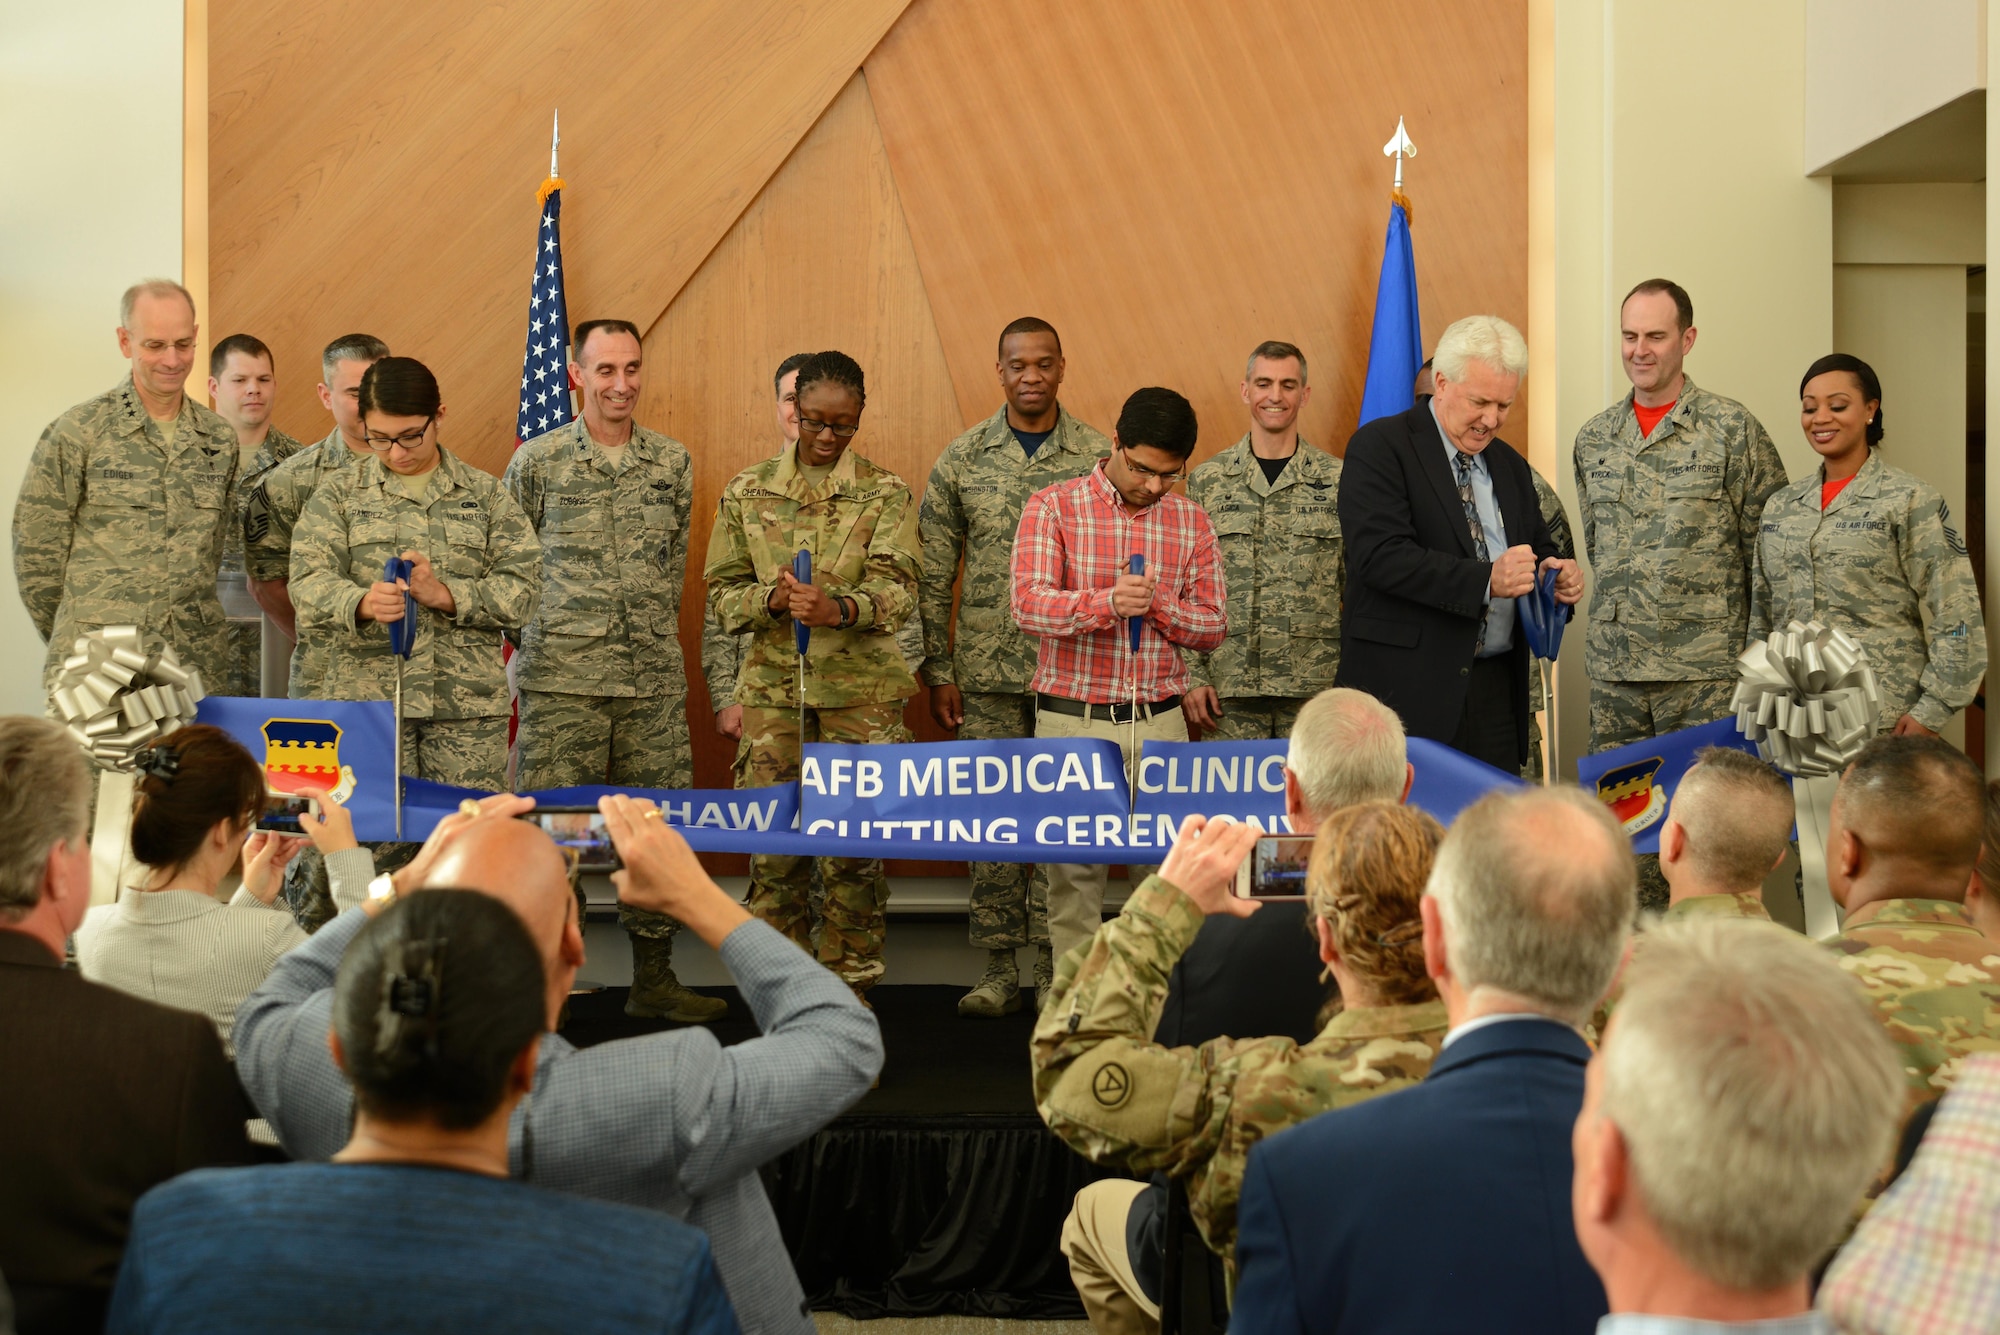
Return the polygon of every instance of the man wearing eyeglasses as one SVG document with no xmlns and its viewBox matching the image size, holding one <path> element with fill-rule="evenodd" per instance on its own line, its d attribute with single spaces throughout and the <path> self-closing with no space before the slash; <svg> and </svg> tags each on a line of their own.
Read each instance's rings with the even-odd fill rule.
<svg viewBox="0 0 2000 1335">
<path fill-rule="evenodd" d="M 606 319 L 581 322 L 574 331 L 569 372 L 581 395 L 581 416 L 520 445 L 503 480 L 542 541 L 541 598 L 536 617 L 519 633 L 519 791 L 602 784 L 671 789 L 692 787 L 692 765 L 686 708 L 687 682 L 678 632 L 694 483 L 691 457 L 684 444 L 635 422 L 643 369 L 642 337 L 631 321 Z M 726 1012 L 727 1003 L 687 990 L 671 967 L 673 940 L 681 925 L 669 916 L 620 903 L 619 914 L 633 953 L 633 983 L 624 1009 L 629 1017 L 710 1022 Z"/>
<path fill-rule="evenodd" d="M 1224 575 L 1215 535 L 1202 507 L 1171 490 L 1183 478 L 1198 435 L 1195 413 L 1186 398 L 1167 388 L 1144 388 L 1127 398 L 1113 434 L 1113 453 L 1083 477 L 1046 487 L 1026 503 L 1012 557 L 1012 611 L 1020 628 L 1040 641 L 1038 662 L 1031 683 L 1037 701 L 1036 737 L 1102 737 L 1121 744 L 1129 778 L 1144 741 L 1186 741 L 1188 728 L 1180 707 L 1190 679 L 1182 654 L 1211 652 L 1225 640 Z M 1088 941 L 1101 922 L 1105 866 L 1052 863 L 1046 867 L 1049 934 L 1056 959 Z M 1137 654 L 1130 647 L 1128 622 L 1142 622 Z M 1143 574 L 1129 568 L 1134 554 L 1144 557 Z M 1133 867 L 1134 884 L 1153 868 Z"/>
<path fill-rule="evenodd" d="M 252 593 L 266 613 L 295 641 L 287 691 L 292 699 L 325 698 L 326 663 L 323 648 L 298 643 L 295 614 L 288 588 L 293 533 L 307 502 L 325 479 L 369 457 L 359 416 L 358 389 L 367 368 L 391 352 L 381 339 L 361 332 L 335 338 L 323 351 L 319 399 L 334 419 L 334 429 L 323 439 L 284 460 L 253 487 L 243 515 L 246 568 Z"/>
<path fill-rule="evenodd" d="M 970 741 L 1033 736 L 1035 713 L 1029 686 L 1036 664 L 1036 641 L 1016 628 L 1010 606 L 1013 541 L 1029 496 L 1052 484 L 1088 474 L 1111 450 L 1103 435 L 1064 410 L 1056 397 L 1066 369 L 1059 336 L 1047 321 L 1027 316 L 1006 325 L 999 338 L 997 373 L 1005 402 L 993 416 L 954 439 L 934 465 L 919 513 L 924 565 L 918 593 L 924 643 L 921 677 L 929 689 L 931 714 L 940 727 Z M 989 954 L 984 977 L 957 1003 L 960 1015 L 994 1017 L 1018 1011 L 1022 1003 L 1017 949 L 1035 944 L 1034 985 L 1046 991 L 1054 976 L 1041 883 L 1030 863 L 972 863 L 968 934 L 971 945 Z"/>
<path fill-rule="evenodd" d="M 122 296 L 118 343 L 132 370 L 114 388 L 65 412 L 45 430 L 32 454 L 13 517 L 13 556 L 20 595 L 47 647 L 43 686 L 51 687 L 77 636 L 119 623 L 137 625 L 144 636 L 163 639 L 216 690 L 228 681 L 228 633 L 216 586 L 238 474 L 237 435 L 224 418 L 184 394 L 199 333 L 193 299 L 179 284 L 158 280 L 136 284 Z"/>
</svg>

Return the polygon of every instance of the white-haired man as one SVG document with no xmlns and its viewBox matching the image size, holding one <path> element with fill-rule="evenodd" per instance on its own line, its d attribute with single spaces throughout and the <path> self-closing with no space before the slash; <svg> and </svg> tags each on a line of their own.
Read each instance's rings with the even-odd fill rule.
<svg viewBox="0 0 2000 1335">
<path fill-rule="evenodd" d="M 1604 1293 L 1570 1229 L 1571 1131 L 1582 1102 L 1590 1050 L 1576 1030 L 1613 978 L 1635 910 L 1635 870 L 1630 844 L 1602 804 L 1572 787 L 1491 793 L 1461 814 L 1440 847 L 1421 906 L 1426 964 L 1452 1025 L 1424 1083 L 1307 1122 L 1263 1141 L 1250 1152 L 1239 1205 L 1236 1257 L 1240 1275 L 1231 1327 L 1264 1335 L 1343 1330 L 1478 1330 L 1496 1335 L 1586 1335 L 1606 1310 Z"/>
<path fill-rule="evenodd" d="M 1808 1275 L 1840 1238 L 1890 1146 L 1902 1103 L 1902 1076 L 1895 1052 L 1854 984 L 1820 947 L 1774 924 L 1707 918 L 1666 923 L 1649 933 L 1628 973 L 1624 998 L 1587 1075 L 1585 1101 L 1574 1127 L 1572 1212 L 1578 1242 L 1603 1283 L 1611 1313 L 1597 1328 L 1599 1335 L 1740 1329 L 1775 1335 L 1831 1335 L 1832 1325 L 1811 1311 Z"/>
<path fill-rule="evenodd" d="M 1338 683 L 1370 692 L 1396 710 L 1410 735 L 1438 740 L 1500 769 L 1518 773 L 1527 756 L 1529 655 L 1525 634 L 1515 625 L 1515 597 L 1533 590 L 1540 570 L 1555 569 L 1557 599 L 1573 605 L 1583 595 L 1583 577 L 1575 561 L 1561 558 L 1541 514 L 1527 461 L 1499 436 L 1527 369 L 1527 348 L 1517 329 L 1497 316 L 1475 315 L 1452 324 L 1440 338 L 1434 359 L 1435 395 L 1407 412 L 1366 423 L 1348 443 L 1337 503 L 1348 559 Z"/>
</svg>

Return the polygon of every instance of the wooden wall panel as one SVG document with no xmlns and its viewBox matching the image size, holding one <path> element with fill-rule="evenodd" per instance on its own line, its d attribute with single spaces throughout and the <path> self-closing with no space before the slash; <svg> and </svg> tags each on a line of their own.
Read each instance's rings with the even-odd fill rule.
<svg viewBox="0 0 2000 1335">
<path fill-rule="evenodd" d="M 496 472 L 511 449 L 514 397 L 526 330 L 526 258 L 535 234 L 534 189 L 546 173 L 551 107 L 562 107 L 566 273 L 572 317 L 615 314 L 650 326 L 896 18 L 906 0 L 690 0 L 654 7 L 585 0 L 491 3 L 456 0 L 385 6 L 368 0 L 212 0 L 210 5 L 211 307 L 203 322 L 214 336 L 247 329 L 272 345 L 279 365 L 278 422 L 311 440 L 328 427 L 313 395 L 318 349 L 336 335 L 362 328 L 436 369 L 452 412 L 451 447 Z"/>
<path fill-rule="evenodd" d="M 1062 330 L 1069 366 L 1064 401 L 1107 432 L 1126 393 L 1144 384 L 1167 384 L 1189 395 L 1202 422 L 1201 456 L 1233 442 L 1246 427 L 1238 392 L 1245 353 L 1263 338 L 1289 338 L 1307 351 L 1316 393 L 1304 420 L 1309 439 L 1341 449 L 1356 422 L 1392 173 L 1380 150 L 1402 114 L 1420 151 L 1408 173 L 1426 338 L 1460 315 L 1489 310 L 1527 327 L 1526 2 L 1245 0 L 1222 6 L 1195 0 L 1079 0 L 1034 10 L 962 0 L 915 0 L 865 66 L 964 415 L 975 420 L 999 406 L 991 352 L 996 331 L 1018 314 L 1041 314 Z M 1509 434 L 1525 444 L 1525 402 Z"/>
</svg>

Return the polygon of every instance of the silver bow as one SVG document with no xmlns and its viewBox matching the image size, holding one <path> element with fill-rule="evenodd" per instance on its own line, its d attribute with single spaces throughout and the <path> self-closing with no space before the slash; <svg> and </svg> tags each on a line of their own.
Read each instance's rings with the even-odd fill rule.
<svg viewBox="0 0 2000 1335">
<path fill-rule="evenodd" d="M 137 753 L 152 741 L 194 720 L 197 703 L 205 696 L 198 670 L 182 664 L 172 647 L 156 641 L 149 648 L 135 625 L 111 626 L 76 638 L 72 654 L 64 660 L 51 698 L 59 716 L 96 764 L 107 769 L 131 771 Z"/>
<path fill-rule="evenodd" d="M 1757 744 L 1760 754 L 1779 770 L 1806 779 L 1838 773 L 1855 758 L 1875 732 L 1881 704 L 1881 690 L 1860 645 L 1846 633 L 1816 621 L 1804 624 L 1795 620 L 1763 641 L 1750 644 L 1739 658 L 1740 679 L 1732 701 L 1739 732 Z"/>
</svg>

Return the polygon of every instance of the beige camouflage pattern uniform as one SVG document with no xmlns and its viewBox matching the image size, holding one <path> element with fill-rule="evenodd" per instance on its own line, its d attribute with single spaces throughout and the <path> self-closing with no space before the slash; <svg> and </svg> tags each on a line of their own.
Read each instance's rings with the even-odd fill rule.
<svg viewBox="0 0 2000 1335">
<path fill-rule="evenodd" d="M 418 607 L 418 633 L 403 676 L 404 772 L 409 776 L 491 791 L 505 789 L 510 705 L 502 653 L 502 635 L 518 632 L 534 614 L 541 593 L 539 540 L 514 501 L 497 480 L 439 447 L 439 463 L 421 503 L 386 484 L 391 475 L 377 457 L 331 473 L 310 497 L 293 536 L 289 591 L 298 614 L 301 650 L 313 645 L 324 671 L 317 685 L 329 700 L 386 700 L 394 697 L 395 667 L 386 624 L 373 621 L 356 624 L 356 609 L 390 557 L 411 549 L 425 554 L 454 597 L 456 612 L 449 617 L 431 608 Z"/>
<path fill-rule="evenodd" d="M 1209 1247 L 1233 1265 L 1237 1201 L 1248 1153 L 1259 1140 L 1313 1116 L 1418 1083 L 1426 1076 L 1449 1026 L 1442 1002 L 1347 1009 L 1336 1013 L 1316 1039 L 1302 1047 L 1285 1038 L 1219 1038 L 1197 1047 L 1166 1048 L 1150 1041 L 1166 998 L 1171 970 L 1198 935 L 1204 915 L 1178 888 L 1154 874 L 1142 883 L 1115 918 L 1058 963 L 1054 986 L 1030 1040 L 1037 1108 L 1054 1134 L 1088 1159 L 1139 1174 L 1161 1171 L 1185 1179 L 1192 1215 Z M 1300 952 L 1312 950 L 1311 940 L 1301 937 Z"/>
<path fill-rule="evenodd" d="M 47 642 L 43 689 L 49 689 L 78 636 L 110 625 L 131 624 L 173 646 L 183 661 L 199 670 L 206 690 L 221 691 L 230 678 L 227 625 L 217 594 L 217 578 L 235 505 L 238 465 L 237 434 L 220 415 L 184 396 L 170 447 L 159 424 L 150 419 L 129 376 L 107 392 L 67 411 L 45 429 L 31 456 L 13 517 L 13 556 L 19 592 L 37 630 Z"/>
<path fill-rule="evenodd" d="M 506 469 L 504 483 L 539 536 L 542 556 L 540 609 L 520 637 L 518 791 L 601 784 L 674 789 L 693 786 L 684 663 L 678 634 L 693 493 L 692 458 L 680 442 L 635 424 L 618 464 L 592 442 L 582 418 L 521 444 Z M 669 940 L 680 925 L 668 916 L 619 904 L 620 922 L 631 934 Z"/>
<path fill-rule="evenodd" d="M 1345 566 L 1344 543 L 1335 506 L 1342 463 L 1303 440 L 1275 483 L 1268 482 L 1247 435 L 1193 471 L 1186 494 L 1209 513 L 1225 571 L 1227 639 L 1214 653 L 1187 655 L 1190 687 L 1213 686 L 1224 706 L 1221 725 L 1204 733 L 1204 740 L 1250 740 L 1288 737 L 1302 704 L 1334 683 L 1339 657 Z"/>
<path fill-rule="evenodd" d="M 923 639 L 922 681 L 927 685 L 956 684 L 962 694 L 964 718 L 957 735 L 962 741 L 1033 737 L 1035 725 L 1034 698 L 1028 687 L 1038 662 L 1038 641 L 1020 632 L 1011 612 L 1011 561 L 1015 534 L 1027 499 L 1046 486 L 1086 474 L 1112 449 L 1107 437 L 1059 407 L 1056 427 L 1031 458 L 1025 456 L 1008 423 L 1006 406 L 953 440 L 934 464 L 920 510 L 924 572 L 918 595 Z M 969 943 L 976 948 L 998 950 L 1047 943 L 1046 879 L 1032 864 L 970 863 Z M 953 580 L 959 583 L 958 604 L 953 609 Z"/>
<path fill-rule="evenodd" d="M 282 461 L 250 489 L 242 519 L 247 573 L 251 579 L 263 582 L 290 578 L 293 534 L 309 499 L 328 477 L 358 466 L 364 457 L 349 448 L 337 427 L 327 437 Z M 288 697 L 296 699 L 325 699 L 325 684 L 328 669 L 325 659 L 328 642 L 323 637 L 312 642 L 301 632 L 289 665 Z"/>
<path fill-rule="evenodd" d="M 907 483 L 848 449 L 816 488 L 797 471 L 795 447 L 739 474 L 724 488 L 704 567 L 709 602 L 723 634 L 748 635 L 734 697 L 745 709 L 734 778 L 740 788 L 796 781 L 804 742 L 878 743 L 910 741 L 901 713 L 915 686 L 895 641 L 895 630 L 914 613 L 920 568 L 916 506 Z M 880 859 L 819 859 L 825 894 L 822 923 L 812 930 L 812 858 L 756 854 L 751 860 L 750 910 L 809 951 L 858 992 L 882 978 L 888 886 Z M 800 548 L 812 552 L 813 582 L 828 594 L 855 598 L 858 618 L 847 630 L 818 626 L 811 631 L 805 676 L 805 736 L 799 734 L 797 657 L 792 621 L 768 611 L 768 600 Z"/>
<path fill-rule="evenodd" d="M 1772 922 L 1759 889 L 1732 893 L 1692 896 L 1671 903 L 1660 917 L 1660 921 L 1674 921 L 1692 918 L 1711 917 Z M 1594 1048 L 1601 1041 L 1611 1013 L 1622 996 L 1624 972 L 1630 960 L 1620 965 L 1619 973 L 1584 1028 L 1584 1035 Z M 1643 931 L 1632 939 L 1632 950 L 1643 949 Z"/>
<path fill-rule="evenodd" d="M 1820 507 L 1822 476 L 1820 471 L 1778 493 L 1763 510 L 1750 631 L 1758 639 L 1794 620 L 1819 621 L 1847 632 L 1862 646 L 1883 690 L 1880 730 L 1887 733 L 1905 713 L 1935 733 L 1975 697 L 1987 666 L 1986 641 L 1976 582 L 1965 546 L 1938 491 L 1914 475 L 1883 463 L 1877 450 L 1823 512 Z"/>
<path fill-rule="evenodd" d="M 241 584 L 247 572 L 243 521 L 252 495 L 268 473 L 305 446 L 274 425 L 269 427 L 264 441 L 245 460 L 239 447 L 239 477 L 234 508 L 218 582 L 219 597 L 225 585 Z M 230 641 L 230 679 L 225 689 L 211 688 L 224 695 L 257 696 L 262 694 L 263 616 L 240 619 L 232 618 L 227 622 Z"/>
<path fill-rule="evenodd" d="M 1573 534 L 1566 511 L 1556 490 L 1540 472 L 1531 466 L 1530 470 L 1540 511 L 1557 554 L 1564 559 L 1575 559 L 1576 552 Z M 1522 778 L 1540 784 L 1545 778 L 1543 736 L 1540 715 L 1548 706 L 1548 697 L 1544 682 L 1544 669 L 1539 660 L 1531 660 L 1529 734 L 1528 758 L 1522 768 Z"/>
<path fill-rule="evenodd" d="M 1746 635 L 1759 522 L 1768 498 L 1787 482 L 1784 467 L 1764 428 L 1742 404 L 1698 388 L 1689 377 L 1671 411 L 1642 439 L 1630 394 L 1586 423 L 1575 438 L 1574 463 L 1583 536 L 1595 584 L 1589 612 L 1586 664 L 1591 683 L 1591 746 L 1599 751 L 1726 716 Z"/>
</svg>

